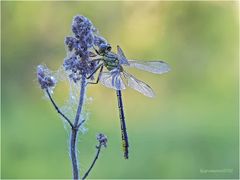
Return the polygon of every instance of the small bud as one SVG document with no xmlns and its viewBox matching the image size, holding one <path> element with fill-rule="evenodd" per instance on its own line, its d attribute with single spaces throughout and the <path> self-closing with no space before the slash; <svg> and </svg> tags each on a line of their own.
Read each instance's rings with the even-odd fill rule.
<svg viewBox="0 0 240 180">
<path fill-rule="evenodd" d="M 104 145 L 102 146 L 107 147 L 107 136 L 103 135 L 105 134 L 99 133 L 96 137 L 100 144 L 100 145 Z"/>
<path fill-rule="evenodd" d="M 77 49 L 78 44 L 77 43 L 77 39 L 74 37 L 66 37 L 65 39 L 65 43 L 68 47 L 69 51 L 72 51 L 73 49 Z"/>
<path fill-rule="evenodd" d="M 56 79 L 51 75 L 50 71 L 46 66 L 42 65 L 38 65 L 37 68 L 37 75 L 38 81 L 42 89 L 44 89 L 53 88 L 56 84 Z"/>
</svg>

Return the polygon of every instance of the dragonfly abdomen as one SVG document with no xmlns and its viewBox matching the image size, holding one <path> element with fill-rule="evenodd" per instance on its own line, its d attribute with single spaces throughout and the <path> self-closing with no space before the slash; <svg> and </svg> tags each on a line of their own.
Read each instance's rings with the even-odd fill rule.
<svg viewBox="0 0 240 180">
<path fill-rule="evenodd" d="M 119 113 L 121 125 L 121 132 L 122 140 L 122 144 L 124 155 L 125 158 L 128 159 L 128 149 L 129 145 L 128 142 L 128 138 L 126 126 L 124 114 L 123 107 L 121 92 L 120 90 L 115 91 L 117 92 L 118 102 Z"/>
</svg>

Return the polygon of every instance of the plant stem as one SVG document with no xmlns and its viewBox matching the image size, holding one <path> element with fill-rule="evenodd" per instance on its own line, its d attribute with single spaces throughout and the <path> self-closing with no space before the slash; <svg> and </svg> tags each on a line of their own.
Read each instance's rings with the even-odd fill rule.
<svg viewBox="0 0 240 180">
<path fill-rule="evenodd" d="M 77 141 L 78 130 L 74 128 L 72 128 L 70 140 L 70 152 L 72 163 L 72 170 L 73 178 L 74 180 L 78 180 L 79 178 L 79 174 L 77 155 L 77 151 L 76 147 Z"/>
<path fill-rule="evenodd" d="M 97 159 L 98 159 L 101 149 L 101 145 L 102 147 L 101 142 L 97 147 L 96 145 L 97 151 L 96 155 L 90 167 L 83 177 L 82 179 L 85 180 L 83 179 L 87 179 L 86 178 L 92 169 L 95 164 Z"/>
<path fill-rule="evenodd" d="M 56 110 L 66 121 L 71 127 L 72 129 L 73 127 L 73 125 L 69 118 L 66 117 L 60 110 L 53 99 L 48 89 L 46 89 L 46 92 L 51 102 Z"/>
<path fill-rule="evenodd" d="M 86 85 L 87 85 L 86 80 L 86 76 L 82 75 L 81 86 L 80 93 L 79 102 L 76 115 L 74 122 L 74 127 L 77 127 L 79 123 L 80 117 L 82 110 L 84 102 L 85 95 Z"/>
<path fill-rule="evenodd" d="M 79 123 L 80 117 L 82 110 L 84 102 L 86 86 L 86 76 L 82 75 L 81 84 L 80 94 L 78 107 L 73 126 L 71 130 L 70 143 L 70 154 L 72 162 L 72 170 L 73 178 L 74 180 L 78 180 L 79 178 L 79 170 L 77 154 L 77 141 L 79 126 L 82 122 Z"/>
</svg>

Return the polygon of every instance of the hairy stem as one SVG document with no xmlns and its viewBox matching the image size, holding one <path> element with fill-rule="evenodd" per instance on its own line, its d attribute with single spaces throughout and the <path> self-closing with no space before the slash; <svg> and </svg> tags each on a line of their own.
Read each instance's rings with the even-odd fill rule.
<svg viewBox="0 0 240 180">
<path fill-rule="evenodd" d="M 77 159 L 77 150 L 76 146 L 77 144 L 77 140 L 78 130 L 74 128 L 72 128 L 70 140 L 70 152 L 72 163 L 72 170 L 73 178 L 74 180 L 78 180 L 79 178 L 78 160 Z"/>
<path fill-rule="evenodd" d="M 92 169 L 95 164 L 97 159 L 98 159 L 101 149 L 102 144 L 100 142 L 98 146 L 96 146 L 97 150 L 95 157 L 90 167 L 85 174 L 82 179 L 83 179 L 83 180 L 87 178 L 88 175 Z"/>
<path fill-rule="evenodd" d="M 78 180 L 80 178 L 79 175 L 79 168 L 77 154 L 77 146 L 78 132 L 79 128 L 82 123 L 83 122 L 79 122 L 84 102 L 86 86 L 86 77 L 84 76 L 82 76 L 81 85 L 80 93 L 79 102 L 76 115 L 75 118 L 73 126 L 71 130 L 70 143 L 70 154 L 72 162 L 72 170 L 73 178 L 74 180 Z"/>
<path fill-rule="evenodd" d="M 46 92 L 51 102 L 56 110 L 66 121 L 71 127 L 72 129 L 73 127 L 73 125 L 69 118 L 66 117 L 60 110 L 53 99 L 48 89 L 46 89 Z"/>
<path fill-rule="evenodd" d="M 82 110 L 84 102 L 85 95 L 86 85 L 87 85 L 86 80 L 86 76 L 83 76 L 82 74 L 81 86 L 80 93 L 79 102 L 77 110 L 76 117 L 75 115 L 74 127 L 77 127 L 79 124 L 80 117 Z"/>
</svg>

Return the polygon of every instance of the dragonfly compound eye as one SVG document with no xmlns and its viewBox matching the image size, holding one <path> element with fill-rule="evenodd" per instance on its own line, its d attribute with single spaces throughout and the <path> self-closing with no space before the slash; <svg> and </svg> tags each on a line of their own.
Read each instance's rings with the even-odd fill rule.
<svg viewBox="0 0 240 180">
<path fill-rule="evenodd" d="M 99 53 L 102 54 L 106 53 L 107 51 L 111 51 L 111 46 L 108 44 L 101 44 L 99 47 Z"/>
<path fill-rule="evenodd" d="M 111 51 L 112 47 L 108 44 L 106 48 L 107 51 Z"/>
</svg>

